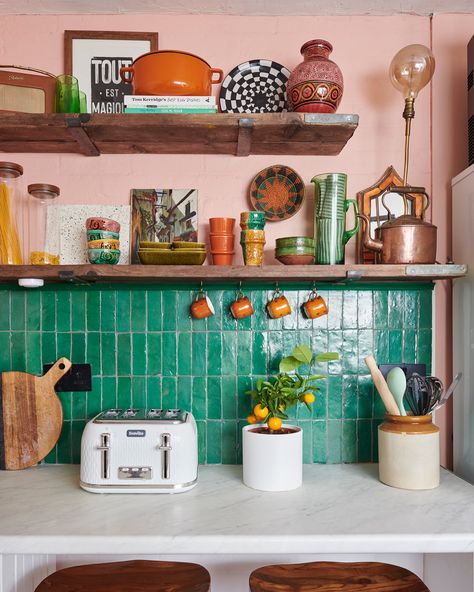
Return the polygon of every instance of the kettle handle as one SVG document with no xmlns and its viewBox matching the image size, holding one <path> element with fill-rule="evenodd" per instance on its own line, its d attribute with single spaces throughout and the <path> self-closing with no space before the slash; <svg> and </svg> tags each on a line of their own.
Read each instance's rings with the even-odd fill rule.
<svg viewBox="0 0 474 592">
<path fill-rule="evenodd" d="M 356 200 L 352 199 L 345 199 L 345 211 L 347 212 L 352 203 L 353 209 L 354 207 L 355 223 L 354 228 L 349 230 L 345 230 L 342 238 L 343 244 L 346 244 L 352 236 L 354 236 L 359 230 L 360 225 L 360 221 L 358 215 L 358 208 Z"/>
<path fill-rule="evenodd" d="M 392 185 L 382 196 L 381 200 L 384 207 L 387 211 L 389 215 L 389 221 L 392 215 L 391 212 L 385 203 L 385 197 L 389 194 L 393 194 L 402 195 L 405 207 L 404 210 L 404 215 L 408 214 L 408 201 L 405 194 L 417 194 L 425 196 L 424 203 L 421 214 L 421 219 L 424 220 L 424 215 L 430 204 L 430 200 L 429 196 L 424 187 L 419 187 L 403 186 L 397 187 Z"/>
</svg>

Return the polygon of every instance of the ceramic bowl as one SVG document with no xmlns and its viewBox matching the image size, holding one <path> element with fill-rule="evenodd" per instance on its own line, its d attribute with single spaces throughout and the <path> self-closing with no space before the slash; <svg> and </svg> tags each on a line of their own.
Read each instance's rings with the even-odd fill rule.
<svg viewBox="0 0 474 592">
<path fill-rule="evenodd" d="M 87 230 L 87 240 L 92 241 L 104 239 L 111 239 L 118 240 L 121 235 L 117 232 L 108 231 L 102 230 Z"/>
<path fill-rule="evenodd" d="M 307 265 L 314 264 L 315 258 L 314 254 L 294 254 L 292 255 L 276 256 L 277 260 L 286 265 Z"/>
<path fill-rule="evenodd" d="M 88 249 L 109 249 L 118 250 L 120 247 L 120 241 L 112 239 L 103 239 L 99 240 L 88 241 Z"/>
<path fill-rule="evenodd" d="M 282 248 L 305 246 L 310 247 L 314 249 L 315 245 L 315 241 L 313 237 L 299 236 L 294 237 L 285 237 L 277 238 L 275 242 L 277 249 Z"/>
<path fill-rule="evenodd" d="M 118 263 L 120 258 L 120 250 L 108 249 L 88 249 L 88 258 L 91 264 L 111 264 L 113 265 Z"/>
<path fill-rule="evenodd" d="M 207 253 L 205 250 L 193 249 L 163 250 L 161 249 L 138 249 L 138 255 L 141 263 L 145 265 L 202 265 L 206 258 Z"/>
<path fill-rule="evenodd" d="M 158 249 L 162 250 L 165 249 L 170 249 L 171 247 L 171 243 L 167 242 L 158 242 L 144 241 L 140 241 L 139 246 L 140 249 Z"/>
<path fill-rule="evenodd" d="M 294 246 L 296 247 L 280 248 L 275 249 L 275 256 L 298 255 L 315 255 L 315 251 L 314 247 L 300 246 Z"/>
<path fill-rule="evenodd" d="M 193 242 L 179 241 L 175 241 L 171 244 L 172 248 L 176 250 L 181 249 L 195 249 L 200 250 L 205 249 L 206 246 L 205 243 Z"/>
<path fill-rule="evenodd" d="M 91 217 L 86 220 L 86 226 L 87 230 L 105 230 L 118 233 L 120 230 L 120 224 L 116 221 L 111 219 L 100 217 Z"/>
</svg>

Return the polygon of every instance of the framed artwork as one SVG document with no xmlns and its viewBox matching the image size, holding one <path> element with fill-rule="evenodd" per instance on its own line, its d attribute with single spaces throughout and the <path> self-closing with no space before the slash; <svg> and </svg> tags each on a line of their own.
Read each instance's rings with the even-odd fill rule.
<svg viewBox="0 0 474 592">
<path fill-rule="evenodd" d="M 120 76 L 120 68 L 130 66 L 134 59 L 145 53 L 158 50 L 158 33 L 148 32 L 90 31 L 79 31 L 67 30 L 64 37 L 65 73 L 74 75 L 78 79 L 80 90 L 86 93 L 87 101 L 87 112 L 92 113 L 123 113 L 123 95 L 132 94 L 131 84 L 122 82 Z"/>
<path fill-rule="evenodd" d="M 157 242 L 169 242 L 178 241 L 197 242 L 198 228 L 197 212 L 198 208 L 197 198 L 198 194 L 197 189 L 131 189 L 131 263 L 140 263 L 137 252 L 140 241 Z"/>
</svg>

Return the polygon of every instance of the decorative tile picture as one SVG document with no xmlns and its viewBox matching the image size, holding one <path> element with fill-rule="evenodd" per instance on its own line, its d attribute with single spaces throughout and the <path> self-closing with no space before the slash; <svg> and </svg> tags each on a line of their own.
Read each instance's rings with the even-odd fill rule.
<svg viewBox="0 0 474 592">
<path fill-rule="evenodd" d="M 178 241 L 197 242 L 198 221 L 197 216 L 198 206 L 197 197 L 198 193 L 196 189 L 131 189 L 132 214 L 131 229 L 131 263 L 140 263 L 137 252 L 140 241 L 157 242 L 169 242 Z"/>
<path fill-rule="evenodd" d="M 88 264 L 87 250 L 86 219 L 92 216 L 106 217 L 117 221 L 121 224 L 120 237 L 120 246 L 121 254 L 119 264 L 129 264 L 130 209 L 129 205 L 118 206 L 110 205 L 60 205 L 49 208 L 52 217 L 57 215 L 59 209 L 60 231 L 60 258 L 61 264 Z"/>
</svg>

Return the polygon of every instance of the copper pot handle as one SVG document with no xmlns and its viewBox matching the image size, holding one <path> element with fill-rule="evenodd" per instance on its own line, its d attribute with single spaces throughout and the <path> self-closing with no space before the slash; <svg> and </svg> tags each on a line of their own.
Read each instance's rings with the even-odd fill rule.
<svg viewBox="0 0 474 592">
<path fill-rule="evenodd" d="M 223 79 L 223 74 L 224 76 L 223 70 L 218 68 L 211 68 L 210 73 L 211 80 L 211 84 L 214 84 L 221 83 Z M 215 74 L 219 75 L 217 79 L 213 79 L 213 77 L 214 73 Z"/>
<path fill-rule="evenodd" d="M 53 74 L 49 72 L 39 69 L 31 67 L 28 67 L 16 65 L 1 65 L 0 63 L 0 68 L 10 68 L 24 70 L 30 71 L 38 73 L 54 78 L 56 78 L 57 77 Z"/>
<path fill-rule="evenodd" d="M 424 207 L 422 208 L 421 219 L 424 220 L 424 215 L 430 204 L 430 199 L 424 187 L 401 186 L 399 187 L 392 187 L 384 193 L 381 199 L 383 205 L 389 214 L 389 219 L 391 219 L 391 212 L 385 203 L 385 196 L 391 193 L 396 194 L 402 194 L 404 202 L 404 215 L 408 214 L 408 201 L 405 194 L 418 194 L 422 195 L 426 198 Z"/>
<path fill-rule="evenodd" d="M 132 67 L 121 67 L 120 70 L 120 76 L 123 82 L 128 83 L 132 83 L 134 75 L 134 68 Z M 130 74 L 130 78 L 129 76 L 125 74 Z"/>
</svg>

